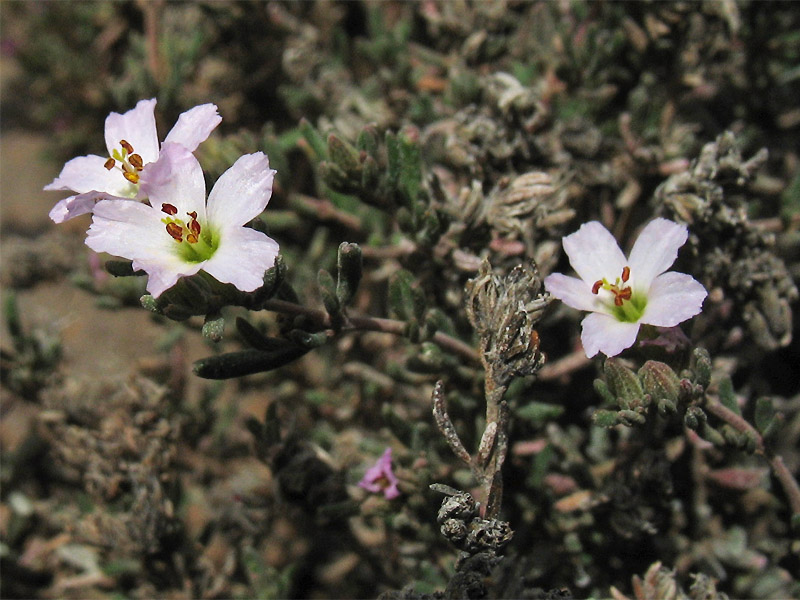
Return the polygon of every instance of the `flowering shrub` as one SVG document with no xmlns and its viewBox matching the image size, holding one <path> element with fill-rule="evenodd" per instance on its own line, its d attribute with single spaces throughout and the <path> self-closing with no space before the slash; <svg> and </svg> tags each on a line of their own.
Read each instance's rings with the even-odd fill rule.
<svg viewBox="0 0 800 600">
<path fill-rule="evenodd" d="M 724 597 L 800 597 L 791 544 L 800 525 L 796 372 L 797 176 L 797 11 L 781 6 L 760 12 L 748 3 L 644 3 L 633 10 L 623 3 L 427 1 L 420 3 L 51 3 L 2 3 L 4 61 L 16 61 L 20 92 L 3 95 L 4 129 L 36 122 L 64 169 L 47 189 L 68 190 L 27 214 L 59 222 L 84 213 L 88 238 L 69 226 L 15 231 L 11 174 L 3 163 L 2 283 L 18 291 L 18 302 L 6 304 L 8 343 L 2 343 L 3 425 L 3 595 L 10 597 L 571 597 Z M 52 324 L 88 320 L 89 340 L 65 335 L 67 351 L 23 314 L 44 280 Z M 93 153 L 106 118 L 106 149 Z M 156 135 L 155 98 L 166 129 Z"/>
</svg>

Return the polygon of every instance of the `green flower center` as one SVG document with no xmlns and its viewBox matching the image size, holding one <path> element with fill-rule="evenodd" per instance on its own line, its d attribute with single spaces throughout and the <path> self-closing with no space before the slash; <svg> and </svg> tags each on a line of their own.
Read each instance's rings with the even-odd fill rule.
<svg viewBox="0 0 800 600">
<path fill-rule="evenodd" d="M 187 263 L 197 263 L 205 261 L 211 258 L 219 246 L 219 235 L 213 228 L 203 227 L 197 219 L 197 213 L 193 211 L 186 214 L 191 218 L 188 222 L 174 216 L 177 212 L 177 208 L 170 204 L 162 204 L 161 211 L 169 215 L 162 220 L 166 227 L 166 232 L 178 243 L 177 252 L 179 257 Z"/>
<path fill-rule="evenodd" d="M 592 293 L 598 295 L 601 289 L 609 291 L 613 296 L 613 306 L 610 306 L 612 315 L 618 320 L 622 322 L 637 322 L 642 316 L 647 304 L 647 298 L 645 294 L 634 292 L 632 287 L 625 285 L 630 280 L 630 267 L 624 266 L 621 276 L 616 278 L 614 283 L 610 283 L 606 278 L 602 279 L 595 282 L 592 288 Z"/>
</svg>

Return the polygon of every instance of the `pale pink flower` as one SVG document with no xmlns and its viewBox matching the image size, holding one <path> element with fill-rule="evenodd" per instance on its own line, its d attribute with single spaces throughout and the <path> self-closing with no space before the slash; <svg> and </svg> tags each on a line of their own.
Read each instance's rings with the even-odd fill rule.
<svg viewBox="0 0 800 600">
<path fill-rule="evenodd" d="M 579 278 L 571 277 L 558 273 L 551 274 L 545 280 L 545 287 L 550 294 L 574 308 L 591 312 L 583 319 L 581 339 L 587 356 L 591 357 L 601 352 L 609 356 L 615 356 L 635 343 L 641 324 L 663 327 L 672 327 L 699 313 L 708 291 L 688 274 L 667 271 L 677 257 L 678 250 L 688 238 L 687 227 L 662 218 L 656 218 L 644 228 L 635 243 L 628 258 L 624 256 L 611 233 L 598 222 L 585 223 L 574 233 L 563 238 L 563 247 Z"/>
<path fill-rule="evenodd" d="M 105 120 L 105 142 L 109 154 L 105 157 L 94 155 L 78 157 L 67 162 L 59 175 L 45 190 L 68 190 L 78 193 L 58 202 L 48 214 L 54 222 L 61 223 L 79 215 L 92 212 L 96 201 L 103 199 L 145 199 L 149 194 L 151 165 L 158 160 L 160 153 L 154 112 L 156 99 L 138 101 L 135 108 L 123 114 L 112 112 Z M 221 121 L 214 104 L 203 104 L 181 114 L 176 124 L 164 139 L 164 143 L 178 144 L 193 152 L 210 134 Z"/>
<path fill-rule="evenodd" d="M 114 200 L 101 200 L 96 204 L 86 243 L 93 250 L 131 259 L 134 270 L 144 270 L 148 275 L 147 291 L 155 298 L 174 285 L 182 277 L 194 275 L 201 270 L 223 283 L 230 283 L 243 292 L 254 291 L 262 285 L 265 272 L 273 265 L 278 252 L 278 244 L 263 233 L 244 226 L 264 210 L 271 196 L 275 171 L 270 168 L 267 156 L 260 152 L 242 156 L 217 181 L 206 200 L 203 172 L 196 158 L 183 146 L 169 142 L 162 147 L 160 160 L 153 166 L 152 179 L 155 183 L 149 193 L 149 204 Z"/>
<path fill-rule="evenodd" d="M 367 470 L 364 476 L 358 484 L 361 487 L 373 493 L 383 493 L 386 499 L 393 499 L 399 496 L 400 492 L 398 488 L 398 480 L 392 470 L 391 448 L 387 448 L 383 454 L 372 467 Z"/>
</svg>

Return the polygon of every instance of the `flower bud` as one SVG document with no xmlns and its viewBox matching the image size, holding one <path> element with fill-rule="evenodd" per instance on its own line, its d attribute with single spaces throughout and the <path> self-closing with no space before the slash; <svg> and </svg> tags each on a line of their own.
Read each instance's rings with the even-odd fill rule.
<svg viewBox="0 0 800 600">
<path fill-rule="evenodd" d="M 684 423 L 689 429 L 696 430 L 707 420 L 707 416 L 701 408 L 696 406 L 691 406 L 687 408 L 684 418 Z"/>
<path fill-rule="evenodd" d="M 337 261 L 338 270 L 336 288 L 336 295 L 341 305 L 346 305 L 352 298 L 355 294 L 362 276 L 362 252 L 358 244 L 343 242 L 339 245 Z"/>
<path fill-rule="evenodd" d="M 667 400 L 673 405 L 678 401 L 680 393 L 680 380 L 673 370 L 665 363 L 652 360 L 648 360 L 638 372 L 639 378 L 643 386 L 645 392 L 651 396 L 652 400 L 660 404 L 662 400 Z"/>
<path fill-rule="evenodd" d="M 695 383 L 702 386 L 703 388 L 707 388 L 711 380 L 711 359 L 708 351 L 702 348 L 696 348 L 693 353 L 694 363 L 693 367 Z"/>
<path fill-rule="evenodd" d="M 605 361 L 604 370 L 608 387 L 610 391 L 615 397 L 618 404 L 624 409 L 632 409 L 649 404 L 649 398 L 645 398 L 644 390 L 640 381 L 636 374 L 629 368 L 623 365 L 618 359 L 613 358 L 609 358 Z"/>
</svg>

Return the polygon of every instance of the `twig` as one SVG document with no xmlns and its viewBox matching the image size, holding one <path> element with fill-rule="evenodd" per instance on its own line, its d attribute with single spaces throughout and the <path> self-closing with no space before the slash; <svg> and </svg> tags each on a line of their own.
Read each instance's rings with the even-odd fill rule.
<svg viewBox="0 0 800 600">
<path fill-rule="evenodd" d="M 358 232 L 362 231 L 362 222 L 360 218 L 356 216 L 340 210 L 327 199 L 320 199 L 299 193 L 293 194 L 290 198 L 290 203 L 300 209 L 302 212 L 312 214 L 323 221 L 333 221 L 338 223 L 349 229 Z"/>
<path fill-rule="evenodd" d="M 756 452 L 766 457 L 773 472 L 781 484 L 788 499 L 794 516 L 800 514 L 800 487 L 783 461 L 782 457 L 776 454 L 764 444 L 763 438 L 757 430 L 743 418 L 723 405 L 718 400 L 707 398 L 704 406 L 708 411 L 725 422 L 738 431 L 753 438 L 756 444 Z"/>
<path fill-rule="evenodd" d="M 348 316 L 342 331 L 365 330 L 382 332 L 397 335 L 405 335 L 405 323 L 396 320 L 361 316 Z M 332 324 L 330 317 L 326 312 L 309 308 L 290 302 L 274 299 L 270 299 L 263 304 L 263 309 L 288 314 L 306 316 L 323 328 L 331 328 Z M 472 347 L 461 341 L 441 332 L 436 332 L 431 340 L 442 348 L 465 359 L 474 364 L 481 364 L 478 355 Z"/>
<path fill-rule="evenodd" d="M 577 350 L 552 363 L 546 364 L 538 371 L 537 378 L 541 381 L 551 380 L 560 378 L 590 365 L 592 361 L 588 358 L 583 350 Z"/>
<path fill-rule="evenodd" d="M 404 257 L 414 252 L 417 248 L 417 244 L 407 238 L 403 238 L 397 243 L 386 246 L 370 246 L 366 245 L 362 247 L 362 252 L 365 259 L 380 260 Z"/>
</svg>

